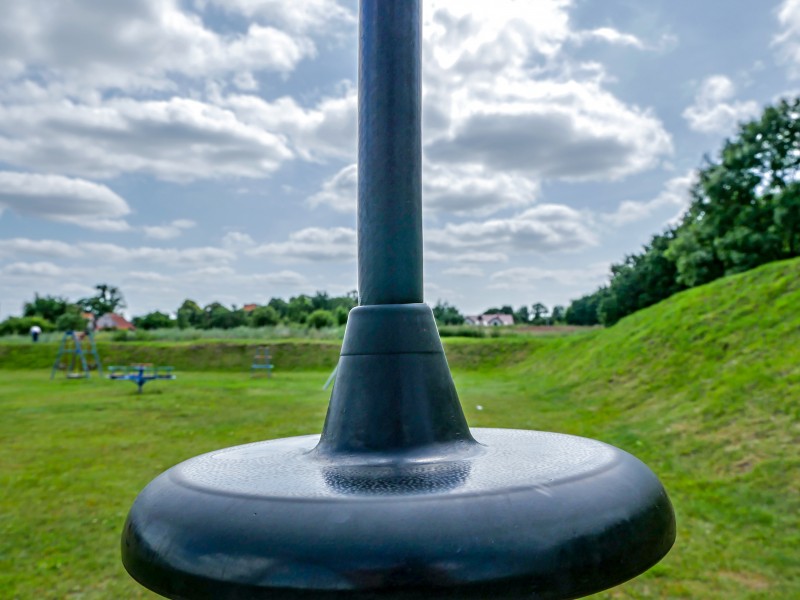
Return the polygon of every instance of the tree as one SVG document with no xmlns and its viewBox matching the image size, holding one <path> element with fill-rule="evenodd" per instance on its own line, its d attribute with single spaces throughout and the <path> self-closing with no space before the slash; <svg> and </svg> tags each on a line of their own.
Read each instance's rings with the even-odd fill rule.
<svg viewBox="0 0 800 600">
<path fill-rule="evenodd" d="M 557 305 L 552 308 L 551 314 L 551 322 L 554 324 L 559 324 L 565 322 L 565 315 L 566 311 L 565 306 Z"/>
<path fill-rule="evenodd" d="M 314 310 L 318 310 L 321 309 L 326 310 L 330 310 L 332 306 L 331 300 L 329 296 L 326 292 L 317 291 L 313 297 L 311 297 L 311 304 Z"/>
<path fill-rule="evenodd" d="M 87 325 L 87 319 L 83 317 L 82 311 L 82 307 L 75 305 L 70 305 L 64 313 L 56 321 L 55 326 L 58 331 L 83 331 Z"/>
<path fill-rule="evenodd" d="M 107 313 L 112 313 L 126 306 L 123 296 L 118 288 L 107 284 L 99 284 L 95 286 L 97 294 L 91 297 L 81 299 L 77 302 L 85 311 L 90 312 L 97 317 L 101 316 Z"/>
<path fill-rule="evenodd" d="M 531 308 L 533 313 L 533 316 L 531 322 L 536 325 L 542 325 L 546 323 L 545 317 L 548 315 L 549 310 L 544 304 L 536 302 L 538 303 L 533 304 Z"/>
<path fill-rule="evenodd" d="M 443 301 L 439 300 L 432 309 L 435 320 L 442 325 L 459 325 L 464 322 L 464 318 L 457 308 Z"/>
<path fill-rule="evenodd" d="M 515 323 L 522 324 L 530 323 L 531 316 L 529 311 L 527 305 L 522 305 L 518 310 L 513 313 Z"/>
<path fill-rule="evenodd" d="M 177 320 L 177 324 L 180 329 L 185 329 L 191 327 L 202 327 L 204 314 L 203 310 L 194 300 L 186 299 L 181 305 L 176 312 Z"/>
<path fill-rule="evenodd" d="M 286 319 L 288 312 L 288 303 L 284 300 L 280 298 L 274 297 L 268 302 L 267 306 L 271 307 L 277 312 L 281 319 Z"/>
<path fill-rule="evenodd" d="M 667 255 L 667 251 L 674 238 L 674 230 L 669 230 L 662 234 L 654 236 L 642 253 L 628 256 L 622 264 L 615 264 L 611 266 L 612 277 L 606 293 L 598 305 L 598 316 L 601 323 L 607 326 L 612 325 L 625 316 L 662 300 L 685 288 L 678 280 L 676 264 Z"/>
<path fill-rule="evenodd" d="M 277 325 L 280 321 L 280 315 L 272 306 L 259 306 L 250 313 L 251 324 L 256 327 L 260 327 Z"/>
<path fill-rule="evenodd" d="M 339 307 L 344 308 L 348 312 L 354 307 L 358 306 L 358 296 L 357 291 L 354 290 L 344 295 L 330 298 L 330 303 L 331 311 Z"/>
<path fill-rule="evenodd" d="M 346 324 L 348 320 L 349 316 L 349 310 L 343 306 L 339 305 L 333 310 L 333 314 L 336 321 L 337 325 L 341 326 Z"/>
<path fill-rule="evenodd" d="M 603 287 L 593 293 L 586 295 L 576 300 L 572 301 L 565 314 L 565 320 L 567 324 L 587 326 L 600 324 L 598 310 L 600 303 L 608 292 L 607 287 Z"/>
<path fill-rule="evenodd" d="M 310 298 L 306 295 L 302 295 L 290 298 L 287 308 L 286 315 L 291 322 L 300 323 L 305 323 L 309 314 L 314 311 L 314 308 Z"/>
<path fill-rule="evenodd" d="M 23 305 L 23 317 L 40 317 L 52 323 L 54 323 L 67 309 L 70 303 L 66 298 L 54 296 L 40 296 L 36 293 L 33 301 Z"/>
<path fill-rule="evenodd" d="M 499 308 L 493 307 L 486 310 L 483 314 L 506 314 L 513 315 L 514 311 L 513 307 L 509 305 L 504 305 Z"/>
<path fill-rule="evenodd" d="M 722 276 L 747 270 L 768 262 L 800 255 L 800 102 L 800 98 L 767 107 L 760 118 L 740 126 L 737 136 L 726 142 L 717 161 L 706 160 L 706 164 L 698 173 L 698 180 L 692 190 L 692 201 L 666 254 L 676 265 L 678 282 L 687 288 L 703 284 Z"/>
<path fill-rule="evenodd" d="M 236 327 L 245 326 L 248 318 L 246 313 L 241 309 L 234 308 L 230 309 L 218 302 L 214 302 L 204 307 L 203 311 L 202 328 L 207 329 L 228 329 Z"/>
</svg>

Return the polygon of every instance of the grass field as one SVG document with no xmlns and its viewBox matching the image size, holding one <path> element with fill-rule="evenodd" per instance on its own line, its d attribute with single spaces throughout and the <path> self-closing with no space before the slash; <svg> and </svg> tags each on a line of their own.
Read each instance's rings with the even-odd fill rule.
<svg viewBox="0 0 800 600">
<path fill-rule="evenodd" d="M 676 508 L 679 538 L 668 557 L 648 573 L 597 598 L 698 598 L 703 599 L 800 598 L 800 313 L 800 261 L 788 261 L 697 288 L 630 317 L 610 329 L 550 338 L 448 340 L 447 349 L 462 403 L 471 425 L 551 430 L 598 438 L 636 454 L 660 476 Z M 0 358 L 0 441 L 0 597 L 12 599 L 66 598 L 77 599 L 152 598 L 125 574 L 119 560 L 119 538 L 124 518 L 137 493 L 157 474 L 181 460 L 217 448 L 259 440 L 320 431 L 329 395 L 320 389 L 330 370 L 318 366 L 319 344 L 305 344 L 291 370 L 279 366 L 273 379 L 250 379 L 245 370 L 211 371 L 204 358 L 198 371 L 183 370 L 176 381 L 148 383 L 141 397 L 128 382 L 48 380 L 48 369 L 20 369 L 13 351 Z"/>
</svg>

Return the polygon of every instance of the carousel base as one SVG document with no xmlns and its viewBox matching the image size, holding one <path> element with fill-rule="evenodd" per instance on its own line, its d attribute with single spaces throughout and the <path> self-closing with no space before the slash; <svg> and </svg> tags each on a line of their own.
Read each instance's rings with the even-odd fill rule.
<svg viewBox="0 0 800 600">
<path fill-rule="evenodd" d="M 136 499 L 125 525 L 122 542 L 123 563 L 130 574 L 144 586 L 171 599 L 375 600 L 382 599 L 573 599 L 617 585 L 648 569 L 667 553 L 675 540 L 675 521 L 671 503 L 656 476 L 634 456 L 601 442 L 562 434 L 518 430 L 471 429 L 477 444 L 460 441 L 427 447 L 421 452 L 355 454 L 333 457 L 317 449 L 320 435 L 281 439 L 234 447 L 199 456 L 173 467 L 151 482 Z"/>
</svg>

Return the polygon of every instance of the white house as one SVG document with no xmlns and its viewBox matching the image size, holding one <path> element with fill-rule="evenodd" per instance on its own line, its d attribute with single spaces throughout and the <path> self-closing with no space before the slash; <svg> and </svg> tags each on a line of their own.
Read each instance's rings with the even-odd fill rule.
<svg viewBox="0 0 800 600">
<path fill-rule="evenodd" d="M 507 314 L 482 314 L 484 315 L 465 316 L 465 323 L 467 324 L 481 326 L 505 326 L 514 325 L 514 319 L 513 315 Z"/>
</svg>

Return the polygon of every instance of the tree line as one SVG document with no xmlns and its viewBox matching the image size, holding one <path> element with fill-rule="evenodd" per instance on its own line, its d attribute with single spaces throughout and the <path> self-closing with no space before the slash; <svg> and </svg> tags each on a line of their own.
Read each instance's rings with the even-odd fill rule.
<svg viewBox="0 0 800 600">
<path fill-rule="evenodd" d="M 353 291 L 341 296 L 332 296 L 320 290 L 313 295 L 302 294 L 286 300 L 274 297 L 264 304 L 228 307 L 216 301 L 203 306 L 188 298 L 172 313 L 154 311 L 132 318 L 132 324 L 139 329 L 148 330 L 173 328 L 218 329 L 229 329 L 237 327 L 261 327 L 281 325 L 300 325 L 316 329 L 346 325 L 349 310 L 358 305 L 357 291 Z M 38 325 L 45 332 L 87 329 L 90 316 L 95 319 L 107 313 L 116 312 L 126 306 L 123 295 L 118 288 L 105 284 L 98 284 L 97 295 L 72 302 L 63 297 L 36 294 L 33 300 L 24 304 L 22 317 L 10 317 L 0 324 L 0 335 L 27 334 L 33 325 Z M 516 309 L 509 305 L 487 308 L 483 314 L 513 314 L 516 324 L 552 325 L 564 322 L 566 312 L 564 306 L 555 306 L 552 310 L 538 301 L 530 306 L 524 305 Z M 438 325 L 463 325 L 466 317 L 454 306 L 440 299 L 432 309 Z"/>
<path fill-rule="evenodd" d="M 45 332 L 54 331 L 82 330 L 86 328 L 88 320 L 84 315 L 91 314 L 97 317 L 110 312 L 114 312 L 126 306 L 123 296 L 118 288 L 107 284 L 97 284 L 95 288 L 95 295 L 79 299 L 73 302 L 64 297 L 47 295 L 41 296 L 37 293 L 32 301 L 24 303 L 21 317 L 10 317 L 0 323 L 0 335 L 17 334 L 27 334 L 32 326 L 37 325 Z"/>
<path fill-rule="evenodd" d="M 800 99 L 782 101 L 766 108 L 760 118 L 740 125 L 735 136 L 725 142 L 717 159 L 706 158 L 690 191 L 691 204 L 677 224 L 654 236 L 641 252 L 627 256 L 621 263 L 612 265 L 609 284 L 572 302 L 565 313 L 567 323 L 579 325 L 612 325 L 625 316 L 658 302 L 680 291 L 707 283 L 721 277 L 745 271 L 769 262 L 796 257 L 800 254 Z"/>
<path fill-rule="evenodd" d="M 132 324 L 138 328 L 146 330 L 170 328 L 227 329 L 238 327 L 260 327 L 284 324 L 297 324 L 319 329 L 346 324 L 349 311 L 357 304 L 357 295 L 354 291 L 342 296 L 331 296 L 324 292 L 317 292 L 311 296 L 303 294 L 286 300 L 273 297 L 266 304 L 228 307 L 216 301 L 202 307 L 194 300 L 186 299 L 173 314 L 157 311 L 133 317 Z M 28 333 L 33 324 L 45 331 L 85 330 L 91 321 L 107 313 L 112 313 L 126 306 L 122 293 L 118 288 L 104 284 L 96 285 L 97 295 L 72 302 L 63 297 L 36 294 L 33 300 L 24 304 L 22 317 L 9 317 L 0 324 L 0 335 Z"/>
</svg>

